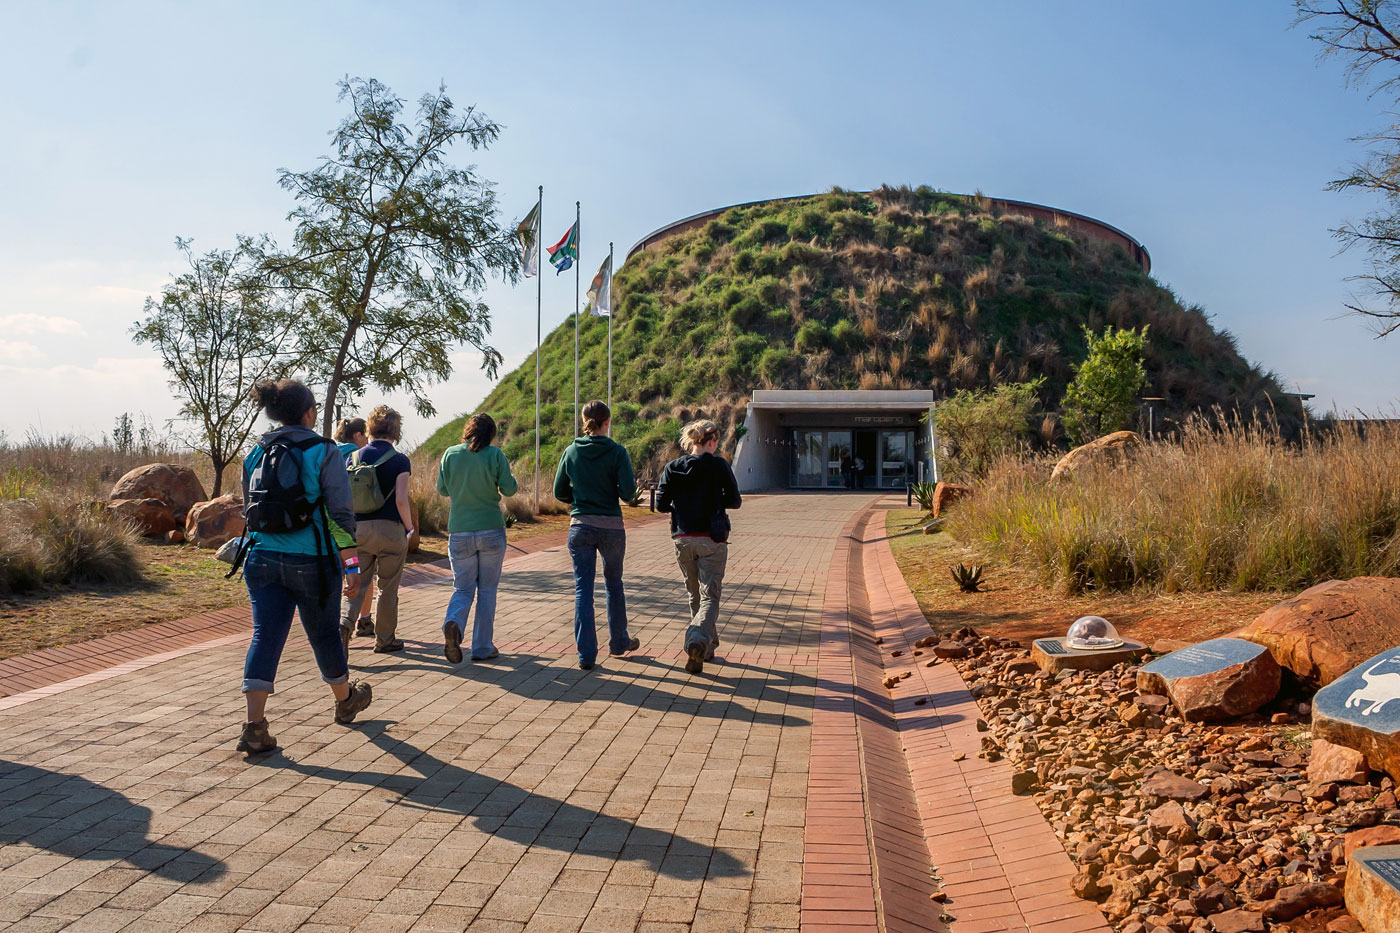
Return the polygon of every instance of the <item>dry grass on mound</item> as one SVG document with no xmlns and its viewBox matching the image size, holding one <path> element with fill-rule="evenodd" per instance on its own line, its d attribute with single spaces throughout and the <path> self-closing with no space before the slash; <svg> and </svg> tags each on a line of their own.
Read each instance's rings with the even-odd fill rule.
<svg viewBox="0 0 1400 933">
<path fill-rule="evenodd" d="M 1030 568 L 1040 582 L 1068 595 L 1146 587 L 1164 591 L 1295 590 L 1327 579 L 1400 574 L 1400 428 L 1386 424 L 1371 425 L 1363 433 L 1347 425 L 1292 446 L 1264 426 L 1234 424 L 1215 431 L 1201 425 L 1188 427 L 1180 441 L 1152 443 L 1129 466 L 1083 470 L 1067 482 L 1048 482 L 1052 459 L 1007 460 L 994 468 L 973 497 L 954 510 L 945 527 L 954 538 L 980 553 Z"/>
</svg>

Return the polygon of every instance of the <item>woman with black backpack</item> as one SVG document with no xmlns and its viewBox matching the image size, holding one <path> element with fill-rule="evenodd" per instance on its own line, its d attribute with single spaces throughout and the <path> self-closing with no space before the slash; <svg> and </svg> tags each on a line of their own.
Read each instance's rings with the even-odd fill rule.
<svg viewBox="0 0 1400 933">
<path fill-rule="evenodd" d="M 347 474 L 334 443 L 312 430 L 319 408 L 310 390 L 297 379 L 258 383 L 251 392 L 255 404 L 281 426 L 263 435 L 243 463 L 243 489 L 248 545 L 240 556 L 252 606 L 253 634 L 246 658 L 242 688 L 247 704 L 247 717 L 237 749 L 253 754 L 277 748 L 264 714 L 294 613 L 301 619 L 323 680 L 330 686 L 335 699 L 334 719 L 349 724 L 373 699 L 369 683 L 349 683 L 347 655 L 339 631 L 339 593 L 343 576 L 346 596 L 358 595 L 360 576 L 353 535 L 356 527 Z"/>
<path fill-rule="evenodd" d="M 705 661 L 712 660 L 719 641 L 717 626 L 722 583 L 726 567 L 730 520 L 725 509 L 737 509 L 743 504 L 730 465 L 716 454 L 719 442 L 719 430 L 711 420 L 697 420 L 683 427 L 680 444 L 691 452 L 666 464 L 657 489 L 656 511 L 671 514 L 671 531 L 678 563 L 688 592 L 691 620 L 685 634 L 686 672 L 701 673 Z"/>
</svg>

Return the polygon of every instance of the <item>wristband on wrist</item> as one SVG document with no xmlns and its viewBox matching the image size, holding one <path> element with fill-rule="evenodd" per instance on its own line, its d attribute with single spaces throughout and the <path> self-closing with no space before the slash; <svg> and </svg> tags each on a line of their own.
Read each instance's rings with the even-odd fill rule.
<svg viewBox="0 0 1400 933">
<path fill-rule="evenodd" d="M 358 566 L 353 566 L 351 567 L 346 567 L 344 571 L 345 574 L 357 574 L 361 571 Z"/>
<path fill-rule="evenodd" d="M 344 559 L 343 563 L 345 567 L 354 567 L 359 565 L 359 559 L 358 556 Z"/>
</svg>

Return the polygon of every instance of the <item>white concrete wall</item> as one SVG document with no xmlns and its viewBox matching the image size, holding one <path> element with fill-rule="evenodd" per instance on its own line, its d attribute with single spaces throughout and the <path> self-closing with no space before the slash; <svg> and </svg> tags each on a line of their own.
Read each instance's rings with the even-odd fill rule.
<svg viewBox="0 0 1400 933">
<path fill-rule="evenodd" d="M 783 440 L 778 413 L 772 410 L 756 409 L 750 404 L 744 422 L 747 432 L 737 446 L 733 468 L 740 491 L 747 492 L 765 489 L 780 489 L 787 487 L 787 448 L 773 442 Z"/>
</svg>

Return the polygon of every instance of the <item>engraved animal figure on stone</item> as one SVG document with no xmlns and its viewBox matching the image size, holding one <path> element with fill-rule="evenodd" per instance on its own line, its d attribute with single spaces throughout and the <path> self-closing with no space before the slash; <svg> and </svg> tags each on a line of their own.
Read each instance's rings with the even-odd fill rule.
<svg viewBox="0 0 1400 933">
<path fill-rule="evenodd" d="M 1346 708 L 1358 707 L 1364 702 L 1370 702 L 1369 706 L 1361 712 L 1363 716 L 1368 716 L 1378 711 L 1391 701 L 1400 699 L 1400 673 L 1373 674 L 1375 670 L 1383 664 L 1400 662 L 1400 655 L 1382 659 L 1360 674 L 1366 684 L 1353 691 L 1346 701 Z"/>
</svg>

